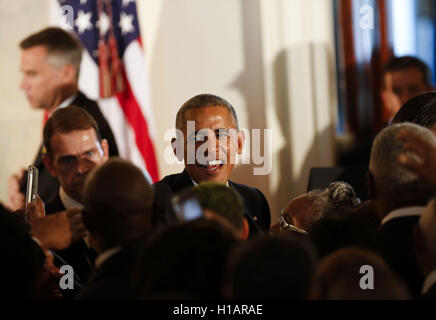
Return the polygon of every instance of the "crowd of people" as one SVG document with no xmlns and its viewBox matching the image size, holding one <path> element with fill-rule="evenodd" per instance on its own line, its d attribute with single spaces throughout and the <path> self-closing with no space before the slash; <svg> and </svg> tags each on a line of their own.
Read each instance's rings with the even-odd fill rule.
<svg viewBox="0 0 436 320">
<path fill-rule="evenodd" d="M 195 299 L 287 299 L 310 300 L 377 299 L 436 299 L 436 93 L 414 87 L 416 96 L 403 97 L 407 93 L 394 89 L 386 100 L 401 102 L 401 107 L 392 114 L 388 125 L 379 132 L 371 145 L 367 183 L 369 200 L 361 202 L 350 183 L 333 180 L 327 188 L 312 190 L 289 201 L 276 222 L 272 221 L 268 203 L 261 190 L 229 180 L 237 155 L 242 152 L 244 139 L 234 107 L 223 98 L 210 94 L 200 94 L 186 101 L 175 116 L 175 128 L 181 133 L 172 140 L 175 155 L 186 164 L 184 170 L 152 184 L 145 173 L 130 162 L 120 158 L 112 131 L 95 103 L 81 93 L 77 85 L 82 49 L 77 40 L 67 32 L 57 28 L 47 28 L 24 39 L 20 44 L 22 50 L 21 69 L 23 76 L 22 87 L 32 107 L 45 110 L 48 115 L 43 132 L 43 141 L 34 163 L 39 170 L 39 195 L 35 201 L 25 203 L 25 172 L 14 174 L 9 181 L 9 198 L 0 215 L 0 242 L 7 262 L 0 265 L 6 276 L 1 294 L 9 298 L 68 300 L 115 299 L 147 299 L 170 300 Z M 395 87 L 395 73 L 402 68 L 389 68 L 388 86 Z M 403 69 L 420 73 L 421 69 L 409 63 Z M 195 132 L 189 132 L 187 124 L 190 120 L 195 123 Z M 426 74 L 417 79 L 427 83 Z"/>
</svg>

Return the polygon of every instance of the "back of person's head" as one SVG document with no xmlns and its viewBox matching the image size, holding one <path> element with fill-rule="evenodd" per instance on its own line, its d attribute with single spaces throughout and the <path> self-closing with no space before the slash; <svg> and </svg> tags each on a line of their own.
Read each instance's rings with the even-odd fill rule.
<svg viewBox="0 0 436 320">
<path fill-rule="evenodd" d="M 394 117 L 392 121 L 393 124 L 406 122 L 410 122 L 431 129 L 435 129 L 436 121 L 436 92 L 427 92 L 418 95 L 412 98 L 405 103 L 397 113 Z"/>
<path fill-rule="evenodd" d="M 397 160 L 399 155 L 406 152 L 419 157 L 410 150 L 405 150 L 403 143 L 396 138 L 400 131 L 410 132 L 420 137 L 432 145 L 436 147 L 436 139 L 429 129 L 410 123 L 402 123 L 387 127 L 380 132 L 376 137 L 372 147 L 369 166 L 371 180 L 370 181 L 370 192 L 371 198 L 375 198 L 386 201 L 401 201 L 414 196 L 418 196 L 427 202 L 432 193 L 431 188 L 428 183 L 424 182 L 418 175 L 400 165 Z"/>
<path fill-rule="evenodd" d="M 306 195 L 306 199 L 308 202 L 310 207 L 301 219 L 305 220 L 304 226 L 306 231 L 317 221 L 323 217 L 327 211 L 334 209 L 345 207 L 345 208 L 357 206 L 360 200 L 358 199 L 352 186 L 345 182 L 339 181 L 331 182 L 327 188 L 320 190 L 316 189 L 308 192 Z"/>
<path fill-rule="evenodd" d="M 218 106 L 223 107 L 227 109 L 235 127 L 237 129 L 239 128 L 238 123 L 238 119 L 235 111 L 232 105 L 226 100 L 218 96 L 211 94 L 199 94 L 186 101 L 179 110 L 176 117 L 176 129 L 182 130 L 186 125 L 184 118 L 185 114 L 188 110 L 207 107 L 214 107 Z"/>
<path fill-rule="evenodd" d="M 376 250 L 376 233 L 377 227 L 376 222 L 373 222 L 373 217 L 360 212 L 355 208 L 336 208 L 326 212 L 324 216 L 313 224 L 308 231 L 310 237 L 318 250 L 320 257 L 324 257 L 338 249 L 350 246 L 358 246 L 367 248 L 372 250 Z"/>
<path fill-rule="evenodd" d="M 99 141 L 101 140 L 101 137 L 97 122 L 95 120 L 85 109 L 75 106 L 70 106 L 61 108 L 55 111 L 47 121 L 44 127 L 43 134 L 43 141 L 48 157 L 52 155 L 51 139 L 54 134 L 66 134 L 74 131 L 87 130 L 93 128 Z"/>
<path fill-rule="evenodd" d="M 265 236 L 256 238 L 240 245 L 234 249 L 229 260 L 228 272 L 225 289 L 228 298 L 237 299 L 307 299 L 314 272 L 317 256 L 316 252 L 309 239 L 303 235 L 291 233 L 287 233 L 276 236 Z"/>
<path fill-rule="evenodd" d="M 244 216 L 244 210 L 242 198 L 237 194 L 238 193 L 224 184 L 204 181 L 194 187 L 201 207 L 211 210 L 215 213 L 225 218 L 234 227 L 238 230 L 242 228 Z"/>
<path fill-rule="evenodd" d="M 373 230 L 374 232 L 379 228 L 381 221 L 373 202 L 370 200 L 368 200 L 348 211 L 352 214 L 356 216 L 361 221 L 363 225 L 368 226 L 369 230 Z"/>
<path fill-rule="evenodd" d="M 343 207 L 350 208 L 357 206 L 360 202 L 360 201 L 357 197 L 355 192 L 352 186 L 345 182 L 341 181 L 336 181 L 331 183 L 326 190 L 329 202 L 329 208 L 339 208 Z"/>
<path fill-rule="evenodd" d="M 103 241 L 106 248 L 129 243 L 131 241 L 144 237 L 151 232 L 152 226 L 152 215 L 153 189 L 145 177 L 142 171 L 130 162 L 119 158 L 112 158 L 105 163 L 91 172 L 88 176 L 85 183 L 83 205 L 84 205 L 83 220 L 87 228 L 90 232 L 92 236 L 98 236 Z"/>
<path fill-rule="evenodd" d="M 58 27 L 49 27 L 30 35 L 21 41 L 19 45 L 22 50 L 30 49 L 39 46 L 44 46 L 47 50 L 47 62 L 56 67 L 60 67 L 66 64 L 70 64 L 74 66 L 77 71 L 76 77 L 78 78 L 83 49 L 80 42 L 73 34 Z"/>
<path fill-rule="evenodd" d="M 0 271 L 3 276 L 0 297 L 11 299 L 27 299 L 38 298 L 37 286 L 43 272 L 45 255 L 39 246 L 30 236 L 27 231 L 24 223 L 11 213 L 5 212 L 0 215 L 0 249 L 2 253 L 2 262 L 0 265 Z"/>
<path fill-rule="evenodd" d="M 374 300 L 397 299 L 409 299 L 410 297 L 405 285 L 396 278 L 382 258 L 375 253 L 361 248 L 353 247 L 349 247 L 338 250 L 321 260 L 318 266 L 312 294 L 312 298 L 323 300 Z"/>
<path fill-rule="evenodd" d="M 232 233 L 213 220 L 198 219 L 185 223 L 172 225 L 153 237 L 149 244 L 148 250 L 144 256 L 140 271 L 143 276 L 140 286 L 140 295 L 145 298 L 156 299 L 166 299 L 171 296 L 180 299 L 220 299 L 225 266 L 230 250 L 237 241 Z"/>
<path fill-rule="evenodd" d="M 383 71 L 383 75 L 390 72 L 402 71 L 411 68 L 415 68 L 419 70 L 422 74 L 422 79 L 424 84 L 429 88 L 431 81 L 431 73 L 429 67 L 423 61 L 418 58 L 410 56 L 404 56 L 400 57 L 392 57 L 385 65 Z"/>
</svg>

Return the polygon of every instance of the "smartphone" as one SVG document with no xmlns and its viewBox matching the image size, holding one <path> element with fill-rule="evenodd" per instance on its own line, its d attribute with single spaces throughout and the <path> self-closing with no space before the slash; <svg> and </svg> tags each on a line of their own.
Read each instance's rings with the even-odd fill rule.
<svg viewBox="0 0 436 320">
<path fill-rule="evenodd" d="M 26 194 L 25 201 L 26 209 L 30 202 L 35 201 L 36 199 L 37 194 L 38 190 L 38 174 L 39 174 L 38 170 L 35 166 L 31 165 L 29 165 L 27 172 L 27 179 Z"/>
<path fill-rule="evenodd" d="M 179 220 L 186 221 L 194 220 L 203 217 L 203 212 L 198 200 L 195 190 L 193 188 L 189 188 L 182 191 L 176 195 L 172 198 L 172 202 L 175 213 Z"/>
</svg>

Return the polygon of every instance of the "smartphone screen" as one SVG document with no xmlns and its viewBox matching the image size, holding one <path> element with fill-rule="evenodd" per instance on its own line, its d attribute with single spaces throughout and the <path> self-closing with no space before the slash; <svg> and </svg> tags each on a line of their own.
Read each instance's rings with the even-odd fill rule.
<svg viewBox="0 0 436 320">
<path fill-rule="evenodd" d="M 181 193 L 177 195 L 173 198 L 173 206 L 176 214 L 179 219 L 183 221 L 188 221 L 200 218 L 204 215 L 201 207 L 199 203 L 194 190 L 186 190 Z"/>
</svg>

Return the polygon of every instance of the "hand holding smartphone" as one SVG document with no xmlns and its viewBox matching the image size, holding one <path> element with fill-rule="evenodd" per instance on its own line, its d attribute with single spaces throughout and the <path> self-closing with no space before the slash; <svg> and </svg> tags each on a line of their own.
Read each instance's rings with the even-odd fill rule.
<svg viewBox="0 0 436 320">
<path fill-rule="evenodd" d="M 25 196 L 25 207 L 27 208 L 29 203 L 36 201 L 37 197 L 38 187 L 38 170 L 35 166 L 31 165 L 29 165 L 27 175 L 26 198 Z M 26 216 L 26 222 L 27 220 L 27 214 Z"/>
<path fill-rule="evenodd" d="M 25 200 L 26 208 L 30 202 L 32 202 L 36 200 L 38 189 L 38 174 L 39 174 L 38 170 L 35 166 L 31 165 L 29 165 L 27 175 L 27 179 L 26 196 Z"/>
</svg>

